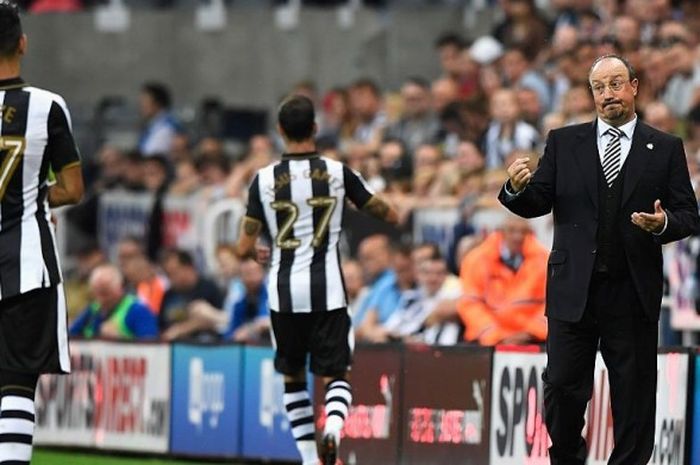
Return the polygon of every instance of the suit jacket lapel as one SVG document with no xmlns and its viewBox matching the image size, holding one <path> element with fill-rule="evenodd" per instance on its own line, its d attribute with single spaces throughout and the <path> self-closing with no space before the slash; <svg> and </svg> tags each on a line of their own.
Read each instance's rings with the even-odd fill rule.
<svg viewBox="0 0 700 465">
<path fill-rule="evenodd" d="M 638 121 L 633 134 L 631 149 L 625 162 L 626 166 L 624 175 L 623 190 L 620 206 L 623 206 L 630 197 L 641 177 L 643 171 L 653 152 L 648 147 L 653 135 L 648 126 L 640 121 Z"/>
<path fill-rule="evenodd" d="M 595 120 L 589 125 L 583 126 L 583 128 L 577 135 L 576 145 L 574 148 L 574 157 L 578 165 L 586 187 L 586 189 L 593 204 L 596 209 L 598 208 L 598 169 L 599 159 L 596 136 L 597 120 Z"/>
</svg>

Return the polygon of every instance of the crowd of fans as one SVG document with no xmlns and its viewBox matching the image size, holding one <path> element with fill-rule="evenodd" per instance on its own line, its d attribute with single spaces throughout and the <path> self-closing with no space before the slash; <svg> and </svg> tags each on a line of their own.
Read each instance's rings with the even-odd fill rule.
<svg viewBox="0 0 700 465">
<path fill-rule="evenodd" d="M 361 79 L 329 89 L 319 89 L 311 82 L 299 83 L 291 92 L 307 95 L 317 104 L 318 150 L 326 156 L 341 160 L 365 176 L 372 188 L 399 209 L 402 225 L 399 231 L 386 231 L 369 222 L 357 228 L 355 211 L 346 230 L 352 238 L 344 248 L 343 272 L 358 340 L 367 342 L 418 341 L 433 344 L 475 343 L 485 345 L 541 342 L 545 339 L 544 294 L 550 230 L 548 219 L 531 222 L 511 216 L 497 204 L 497 193 L 507 178 L 505 169 L 513 158 L 528 156 L 535 167 L 550 129 L 594 120 L 595 111 L 587 79 L 588 69 L 596 56 L 613 52 L 627 57 L 639 76 L 638 115 L 646 123 L 683 137 L 694 188 L 700 183 L 700 2 L 661 0 L 552 0 L 547 16 L 536 9 L 533 0 L 499 0 L 504 16 L 489 35 L 468 40 L 457 34 L 445 34 L 435 40 L 435 57 L 441 75 L 432 81 L 419 76 L 407 77 L 399 89 L 382 89 L 376 81 Z M 151 82 L 141 89 L 142 136 L 131 153 L 106 144 L 85 168 L 91 183 L 89 199 L 68 214 L 70 225 L 87 237 L 96 237 L 99 196 L 114 189 L 151 192 L 157 197 L 146 238 L 121 238 L 115 263 L 94 243 L 77 250 L 77 264 L 67 282 L 73 334 L 88 337 L 158 337 L 165 340 L 234 341 L 254 344 L 269 341 L 269 324 L 264 267 L 253 260 L 238 261 L 228 243 L 217 247 L 217 275 L 205 276 L 189 252 L 164 247 L 159 206 L 163 197 L 198 194 L 205 203 L 227 198 L 245 199 L 247 187 L 257 169 L 279 158 L 281 144 L 272 132 L 251 137 L 243 154 L 229 154 L 219 134 L 187 132 L 172 114 L 170 96 L 165 86 Z M 414 243 L 410 234 L 415 213 L 422 208 L 448 207 L 460 212 L 450 244 Z"/>
</svg>

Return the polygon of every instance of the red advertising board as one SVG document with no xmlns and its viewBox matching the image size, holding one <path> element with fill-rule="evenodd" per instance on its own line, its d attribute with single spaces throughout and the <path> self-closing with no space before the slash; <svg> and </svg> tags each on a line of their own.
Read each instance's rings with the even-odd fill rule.
<svg viewBox="0 0 700 465">
<path fill-rule="evenodd" d="M 355 353 L 352 371 L 353 387 L 353 402 L 343 430 L 340 451 L 344 465 L 382 465 L 398 463 L 398 452 L 400 405 L 402 354 L 400 346 L 383 346 L 359 346 Z M 325 420 L 323 400 L 325 395 L 325 388 L 318 379 L 315 389 L 315 409 L 317 413 L 317 431 L 322 432 Z"/>
<path fill-rule="evenodd" d="M 491 373 L 491 348 L 441 348 L 422 346 L 407 346 L 404 355 L 404 382 L 402 416 L 402 465 L 439 465 L 449 463 L 457 463 L 467 465 L 483 465 L 489 461 L 489 444 Z"/>
</svg>

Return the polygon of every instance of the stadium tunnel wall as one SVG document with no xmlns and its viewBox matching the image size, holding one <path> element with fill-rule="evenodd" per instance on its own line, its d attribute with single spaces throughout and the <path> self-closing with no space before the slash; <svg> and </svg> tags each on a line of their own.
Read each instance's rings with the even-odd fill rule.
<svg viewBox="0 0 700 465">
<path fill-rule="evenodd" d="M 295 461 L 296 451 L 282 403 L 283 379 L 273 371 L 273 350 L 267 347 L 110 342 L 76 340 L 71 343 L 72 375 L 41 377 L 37 397 L 37 429 L 34 444 L 225 459 L 250 459 L 268 461 Z M 438 465 L 453 463 L 473 465 L 548 464 L 548 436 L 543 420 L 541 375 L 547 360 L 540 346 L 469 347 L 436 347 L 392 344 L 357 347 L 353 372 L 354 401 L 343 432 L 342 459 L 348 465 L 402 464 Z M 656 442 L 651 465 L 698 464 L 700 441 L 700 392 L 695 378 L 700 372 L 700 356 L 692 350 L 660 350 Z M 596 360 L 594 393 L 587 412 L 587 426 L 584 432 L 590 447 L 589 465 L 605 464 L 613 444 L 607 373 L 601 357 Z M 318 430 L 324 423 L 321 396 L 314 396 Z M 322 392 L 323 387 L 317 383 L 312 390 Z"/>
</svg>

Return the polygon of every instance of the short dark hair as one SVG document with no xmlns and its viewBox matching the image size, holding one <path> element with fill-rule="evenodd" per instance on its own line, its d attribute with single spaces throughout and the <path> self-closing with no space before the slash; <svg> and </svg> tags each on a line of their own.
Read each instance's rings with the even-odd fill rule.
<svg viewBox="0 0 700 465">
<path fill-rule="evenodd" d="M 280 107 L 278 114 L 278 122 L 284 135 L 290 140 L 298 142 L 309 139 L 313 136 L 315 121 L 315 113 L 312 101 L 306 96 L 295 95 L 285 100 Z"/>
<path fill-rule="evenodd" d="M 367 89 L 371 91 L 376 97 L 381 97 L 381 90 L 378 84 L 372 79 L 367 77 L 363 77 L 356 80 L 352 83 L 351 88 L 354 89 Z"/>
<path fill-rule="evenodd" d="M 156 104 L 162 108 L 170 108 L 172 101 L 170 92 L 167 87 L 163 84 L 156 82 L 149 82 L 144 84 L 142 88 L 142 92 L 146 93 L 153 99 Z"/>
<path fill-rule="evenodd" d="M 0 0 L 0 57 L 11 57 L 16 53 L 19 46 L 19 42 L 23 33 L 18 8 L 15 3 L 8 0 Z"/>
<path fill-rule="evenodd" d="M 175 248 L 167 248 L 162 254 L 161 263 L 164 263 L 171 259 L 175 259 L 179 265 L 192 268 L 196 268 L 194 260 L 192 254 L 184 250 Z"/>
<path fill-rule="evenodd" d="M 461 50 L 465 48 L 466 44 L 463 38 L 459 34 L 452 32 L 447 32 L 440 35 L 435 42 L 435 48 L 438 49 L 442 48 L 446 46 L 453 46 Z"/>
<path fill-rule="evenodd" d="M 404 84 L 409 84 L 418 86 L 425 90 L 430 90 L 431 86 L 430 82 L 426 79 L 420 76 L 409 76 L 404 82 Z"/>
<path fill-rule="evenodd" d="M 632 66 L 627 59 L 620 55 L 616 54 L 605 54 L 595 59 L 591 65 L 588 72 L 588 81 L 590 81 L 590 77 L 593 69 L 599 62 L 605 59 L 616 59 L 623 63 L 627 69 L 629 76 L 629 80 L 631 81 L 637 78 L 636 72 Z"/>
<path fill-rule="evenodd" d="M 413 246 L 413 250 L 421 249 L 426 248 L 430 249 L 430 254 L 428 258 L 430 260 L 442 260 L 443 258 L 438 244 L 434 242 L 423 242 Z"/>
</svg>

